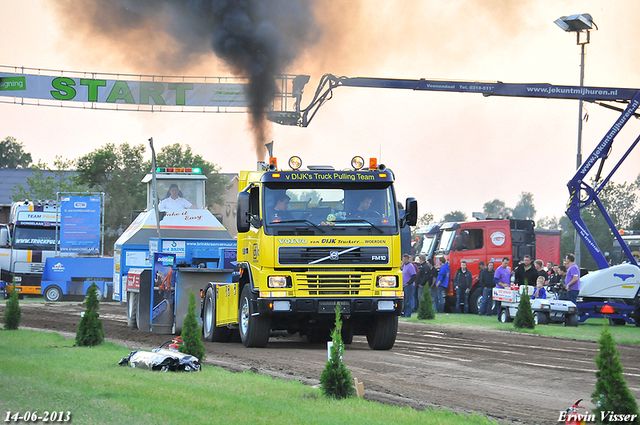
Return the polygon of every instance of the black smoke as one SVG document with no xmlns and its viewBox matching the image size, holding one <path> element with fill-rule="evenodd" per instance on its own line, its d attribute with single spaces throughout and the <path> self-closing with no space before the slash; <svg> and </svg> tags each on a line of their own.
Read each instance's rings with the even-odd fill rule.
<svg viewBox="0 0 640 425">
<path fill-rule="evenodd" d="M 65 2 L 56 2 L 67 22 L 68 30 L 73 30 L 72 26 L 87 26 L 89 34 L 98 34 L 112 41 L 114 46 L 121 45 L 122 40 L 127 40 L 127 48 L 141 55 L 161 51 L 160 61 L 165 64 L 164 68 L 186 70 L 190 64 L 195 64 L 205 55 L 212 52 L 225 61 L 236 75 L 249 78 L 248 91 L 252 125 L 256 141 L 263 153 L 262 143 L 265 138 L 265 114 L 278 90 L 273 76 L 285 73 L 288 67 L 300 54 L 303 48 L 318 39 L 319 30 L 316 24 L 311 0 L 73 0 Z"/>
</svg>

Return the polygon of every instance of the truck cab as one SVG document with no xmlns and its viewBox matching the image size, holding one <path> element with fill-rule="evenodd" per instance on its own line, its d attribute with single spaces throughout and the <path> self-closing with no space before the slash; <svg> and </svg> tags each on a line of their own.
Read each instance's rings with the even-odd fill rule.
<svg viewBox="0 0 640 425">
<path fill-rule="evenodd" d="M 11 208 L 9 225 L 0 228 L 0 265 L 2 274 L 0 278 L 8 289 L 13 286 L 20 295 L 41 295 L 41 281 L 45 260 L 55 256 L 58 238 L 59 226 L 59 208 L 56 201 L 47 200 L 45 201 L 28 201 L 14 202 Z"/>
<path fill-rule="evenodd" d="M 311 166 L 302 170 L 300 157 L 292 157 L 289 162 L 291 169 L 278 170 L 276 160 L 256 171 L 244 171 L 240 173 L 237 222 L 238 234 L 238 264 L 241 272 L 239 282 L 233 286 L 213 284 L 206 289 L 203 323 L 205 339 L 220 342 L 229 336 L 229 330 L 239 329 L 243 344 L 248 347 L 265 347 L 271 330 L 282 330 L 307 336 L 312 341 L 327 339 L 334 324 L 335 310 L 338 305 L 344 317 L 343 336 L 346 343 L 350 343 L 353 335 L 366 335 L 371 349 L 390 349 L 394 345 L 398 322 L 403 306 L 403 295 L 400 271 L 401 257 L 401 230 L 407 226 L 416 224 L 418 203 L 412 198 L 407 199 L 405 213 L 401 218 L 393 186 L 394 174 L 372 158 L 367 168 L 362 157 L 354 157 L 351 169 L 338 170 L 328 166 Z"/>
<path fill-rule="evenodd" d="M 471 313 L 477 313 L 479 299 L 482 293 L 477 283 L 479 272 L 478 264 L 482 261 L 486 263 L 493 262 L 495 267 L 499 267 L 502 259 L 507 256 L 510 260 L 512 269 L 517 266 L 525 255 L 529 255 L 534 259 L 536 252 L 536 237 L 534 229 L 535 223 L 531 220 L 508 219 L 510 220 L 481 220 L 470 222 L 445 222 L 440 227 L 440 234 L 438 243 L 434 251 L 435 257 L 444 256 L 450 263 L 450 280 L 447 295 L 447 309 L 455 305 L 455 292 L 453 284 L 453 279 L 460 266 L 461 260 L 466 260 L 467 266 L 474 278 L 473 285 L 470 289 L 469 305 Z"/>
</svg>

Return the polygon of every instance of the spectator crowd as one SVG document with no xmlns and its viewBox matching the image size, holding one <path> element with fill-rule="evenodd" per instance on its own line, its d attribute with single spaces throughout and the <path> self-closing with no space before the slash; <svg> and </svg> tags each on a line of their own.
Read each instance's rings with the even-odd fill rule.
<svg viewBox="0 0 640 425">
<path fill-rule="evenodd" d="M 494 262 L 485 263 L 483 260 L 478 263 L 479 275 L 474 277 L 467 266 L 467 261 L 462 260 L 452 279 L 450 265 L 444 256 L 437 257 L 435 262 L 421 253 L 415 259 L 411 254 L 403 254 L 401 267 L 404 296 L 404 317 L 411 317 L 412 313 L 417 311 L 425 290 L 430 291 L 434 309 L 438 313 L 445 312 L 446 297 L 451 279 L 455 296 L 455 313 L 468 313 L 472 310 L 469 305 L 471 288 L 477 287 L 481 290 L 477 314 L 488 316 L 498 314 L 500 307 L 499 302 L 493 300 L 493 288 L 509 288 L 513 285 L 530 285 L 535 287 L 531 298 L 547 298 L 550 292 L 556 292 L 559 298 L 576 302 L 580 289 L 580 271 L 575 262 L 575 257 L 572 253 L 566 254 L 563 265 L 555 264 L 551 261 L 533 260 L 526 254 L 512 272 L 510 265 L 511 259 L 505 256 L 496 269 Z"/>
</svg>

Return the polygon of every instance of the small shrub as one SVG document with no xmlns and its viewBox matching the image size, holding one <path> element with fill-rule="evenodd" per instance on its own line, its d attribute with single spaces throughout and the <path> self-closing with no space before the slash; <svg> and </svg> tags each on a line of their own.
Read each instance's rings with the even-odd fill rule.
<svg viewBox="0 0 640 425">
<path fill-rule="evenodd" d="M 188 311 L 183 324 L 182 335 L 183 344 L 179 348 L 181 352 L 197 357 L 202 362 L 205 358 L 205 350 L 201 335 L 201 331 L 198 324 L 195 312 L 196 306 L 195 296 L 193 290 L 189 290 L 189 298 Z"/>
<path fill-rule="evenodd" d="M 344 364 L 341 359 L 344 350 L 344 346 L 341 335 L 342 323 L 340 313 L 340 306 L 337 304 L 336 309 L 335 328 L 332 333 L 333 344 L 331 348 L 330 360 L 327 362 L 320 379 L 321 389 L 324 395 L 332 398 L 341 399 L 354 396 L 355 392 L 353 385 L 353 380 L 349 371 Z"/>
<path fill-rule="evenodd" d="M 514 327 L 518 328 L 535 329 L 535 321 L 534 314 L 532 310 L 530 298 L 528 292 L 528 286 L 524 286 L 526 287 L 521 295 L 520 300 L 518 306 L 518 310 L 514 319 Z"/>
<path fill-rule="evenodd" d="M 17 330 L 19 326 L 21 319 L 21 309 L 19 305 L 19 297 L 17 292 L 12 288 L 10 292 L 10 297 L 6 304 L 6 308 L 4 313 L 2 317 L 2 322 L 5 324 L 4 329 L 9 330 Z"/>
<path fill-rule="evenodd" d="M 99 303 L 96 292 L 97 290 L 97 286 L 94 282 L 87 291 L 88 296 L 85 301 L 86 309 L 84 314 L 78 326 L 78 330 L 76 336 L 76 346 L 95 346 L 100 344 L 104 341 L 103 326 L 102 322 L 99 318 Z"/>
<path fill-rule="evenodd" d="M 638 419 L 638 406 L 634 397 L 628 388 L 623 376 L 623 371 L 613 337 L 606 326 L 602 332 L 599 341 L 599 354 L 595 360 L 598 369 L 595 374 L 597 379 L 596 384 L 596 388 L 592 395 L 592 401 L 595 406 L 594 413 L 598 424 L 609 423 L 607 419 L 603 420 L 603 414 L 605 415 L 609 412 L 613 412 L 618 415 L 623 415 L 627 414 L 636 415 L 635 420 L 627 423 L 636 424 L 640 423 Z"/>
<path fill-rule="evenodd" d="M 418 315 L 418 319 L 423 320 L 428 320 L 435 319 L 435 311 L 433 307 L 433 300 L 429 288 L 425 287 L 422 297 L 419 302 Z"/>
</svg>

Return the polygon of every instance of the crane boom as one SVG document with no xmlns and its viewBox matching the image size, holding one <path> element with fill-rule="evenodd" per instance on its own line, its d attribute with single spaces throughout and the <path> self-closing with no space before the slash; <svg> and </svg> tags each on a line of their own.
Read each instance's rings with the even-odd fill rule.
<svg viewBox="0 0 640 425">
<path fill-rule="evenodd" d="M 640 141 L 640 136 L 634 141 L 606 178 L 599 180 L 602 170 L 616 136 L 632 116 L 640 117 L 636 111 L 640 105 L 640 89 L 628 88 L 555 85 L 544 83 L 516 83 L 414 79 L 401 79 L 358 77 L 337 77 L 331 74 L 326 74 L 321 78 L 313 99 L 307 107 L 302 110 L 300 103 L 304 85 L 308 82 L 309 76 L 299 76 L 295 79 L 292 92 L 296 100 L 296 111 L 283 113 L 279 112 L 269 114 L 269 119 L 280 124 L 307 127 L 321 106 L 332 97 L 333 89 L 342 87 L 407 89 L 418 91 L 428 91 L 470 93 L 479 93 L 485 96 L 499 96 L 581 100 L 596 103 L 607 108 L 620 111 L 621 115 L 568 183 L 570 198 L 566 213 L 584 242 L 599 267 L 604 268 L 610 267 L 607 260 L 580 216 L 580 210 L 595 202 L 631 263 L 638 265 L 627 245 L 622 239 L 615 225 L 598 197 L 599 193 L 605 186 L 622 163 Z M 594 166 L 599 163 L 599 168 L 594 180 L 595 189 L 585 182 L 585 178 Z M 613 102 L 625 104 L 624 108 L 600 102 Z"/>
</svg>

